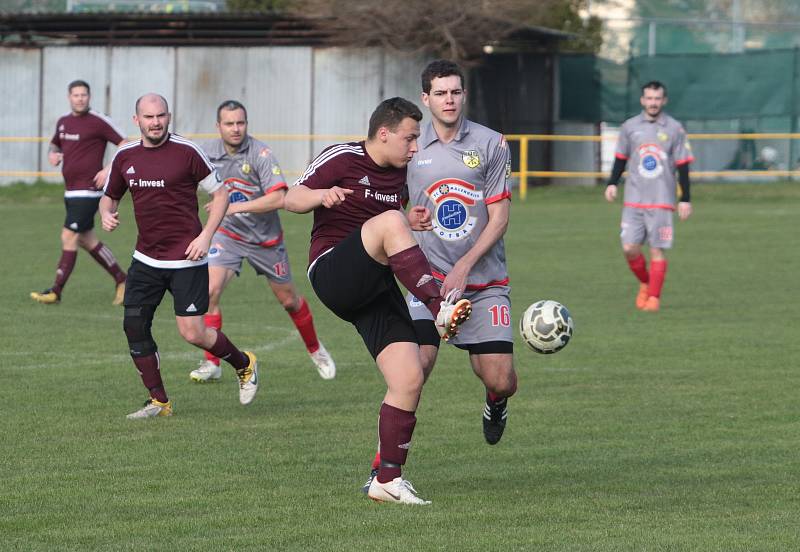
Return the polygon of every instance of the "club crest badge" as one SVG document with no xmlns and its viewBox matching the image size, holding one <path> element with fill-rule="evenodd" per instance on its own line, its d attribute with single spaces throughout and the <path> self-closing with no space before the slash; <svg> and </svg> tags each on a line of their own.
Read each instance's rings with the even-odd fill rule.
<svg viewBox="0 0 800 552">
<path fill-rule="evenodd" d="M 480 164 L 480 158 L 477 150 L 467 150 L 462 152 L 462 160 L 466 166 L 472 169 L 477 168 Z"/>
<path fill-rule="evenodd" d="M 251 168 L 249 164 L 246 162 L 242 164 L 241 169 L 243 174 L 248 174 L 251 172 Z"/>
<path fill-rule="evenodd" d="M 454 178 L 446 178 L 436 182 L 427 188 L 426 193 L 435 207 L 432 219 L 433 231 L 439 238 L 448 241 L 454 241 L 464 239 L 475 229 L 476 217 L 470 214 L 470 208 L 483 199 L 483 192 L 468 182 Z"/>
<path fill-rule="evenodd" d="M 643 144 L 638 148 L 639 160 L 637 169 L 639 174 L 643 177 L 649 179 L 657 178 L 663 174 L 664 170 L 664 163 L 667 157 L 665 152 L 656 144 Z"/>
</svg>

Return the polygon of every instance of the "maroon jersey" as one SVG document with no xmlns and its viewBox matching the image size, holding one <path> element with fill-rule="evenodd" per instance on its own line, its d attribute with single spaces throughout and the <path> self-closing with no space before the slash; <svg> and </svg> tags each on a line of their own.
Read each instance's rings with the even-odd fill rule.
<svg viewBox="0 0 800 552">
<path fill-rule="evenodd" d="M 406 185 L 406 168 L 380 167 L 369 156 L 363 142 L 332 145 L 320 153 L 294 185 L 303 185 L 311 189 L 326 189 L 336 186 L 353 190 L 343 203 L 330 209 L 322 206 L 315 208 L 309 255 L 309 264 L 313 263 L 321 254 L 329 250 L 369 219 L 385 211 L 403 208 L 408 196 Z"/>
<path fill-rule="evenodd" d="M 188 246 L 203 230 L 198 214 L 197 187 L 202 187 L 208 194 L 216 191 L 222 184 L 213 165 L 198 146 L 181 136 L 171 134 L 164 143 L 154 148 L 144 147 L 140 141 L 122 145 L 114 156 L 104 190 L 106 195 L 115 200 L 120 200 L 126 191 L 130 189 L 138 231 L 136 248 L 133 257 L 146 264 L 159 268 L 181 268 L 205 264 L 208 260 L 191 261 L 186 259 L 185 251 Z"/>
<path fill-rule="evenodd" d="M 107 142 L 117 145 L 126 138 L 120 129 L 114 125 L 108 117 L 92 110 L 80 115 L 70 113 L 61 117 L 57 122 L 56 131 L 51 141 L 63 154 L 62 167 L 62 174 L 65 181 L 65 197 L 98 197 L 102 195 L 102 191 L 96 189 L 93 183 L 93 178 L 103 167 L 103 159 Z"/>
</svg>

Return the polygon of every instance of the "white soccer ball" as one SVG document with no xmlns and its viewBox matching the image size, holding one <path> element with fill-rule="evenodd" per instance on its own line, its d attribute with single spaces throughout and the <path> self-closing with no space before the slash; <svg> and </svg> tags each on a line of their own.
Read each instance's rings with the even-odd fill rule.
<svg viewBox="0 0 800 552">
<path fill-rule="evenodd" d="M 551 354 L 557 352 L 565 347 L 571 338 L 574 330 L 574 322 L 567 308 L 558 302 L 551 300 L 542 300 L 534 303 L 527 308 L 520 319 L 519 330 L 521 336 L 529 348 L 538 353 L 545 354 Z"/>
</svg>

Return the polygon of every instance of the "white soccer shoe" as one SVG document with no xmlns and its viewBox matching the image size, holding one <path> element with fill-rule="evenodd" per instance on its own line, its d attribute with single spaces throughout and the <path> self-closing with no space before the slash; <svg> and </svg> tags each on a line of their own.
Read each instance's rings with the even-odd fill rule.
<svg viewBox="0 0 800 552">
<path fill-rule="evenodd" d="M 222 375 L 222 370 L 221 366 L 215 364 L 208 359 L 204 359 L 200 364 L 198 368 L 190 372 L 190 379 L 199 383 L 219 381 Z"/>
<path fill-rule="evenodd" d="M 336 375 L 336 366 L 331 356 L 320 341 L 319 344 L 319 348 L 314 352 L 309 354 L 316 367 L 319 374 L 322 379 L 329 380 L 334 379 Z"/>
<path fill-rule="evenodd" d="M 155 417 L 167 417 L 173 415 L 172 403 L 169 401 L 163 403 L 151 398 L 147 400 L 142 408 L 126 416 L 127 419 L 145 419 Z"/>
<path fill-rule="evenodd" d="M 398 477 L 389 482 L 384 483 L 380 483 L 377 477 L 373 477 L 367 494 L 370 499 L 379 502 L 386 502 L 402 504 L 423 505 L 428 505 L 432 502 L 418 498 L 416 491 L 409 481 L 403 479 Z"/>
<path fill-rule="evenodd" d="M 259 383 L 258 370 L 258 363 L 256 357 L 252 352 L 244 351 L 249 360 L 248 366 L 237 373 L 240 388 L 239 397 L 241 404 L 246 405 L 252 402 L 257 392 Z"/>
<path fill-rule="evenodd" d="M 435 321 L 435 325 L 441 338 L 447 341 L 458 333 L 459 326 L 468 320 L 471 314 L 472 308 L 471 302 L 466 299 L 456 299 L 460 294 L 462 290 L 452 289 L 445 297 L 441 304 L 441 309 Z"/>
</svg>

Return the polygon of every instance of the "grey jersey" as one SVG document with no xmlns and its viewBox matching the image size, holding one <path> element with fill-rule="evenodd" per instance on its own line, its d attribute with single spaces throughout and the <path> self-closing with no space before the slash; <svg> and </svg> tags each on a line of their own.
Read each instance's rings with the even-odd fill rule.
<svg viewBox="0 0 800 552">
<path fill-rule="evenodd" d="M 481 125 L 464 119 L 454 139 L 446 144 L 439 140 L 431 122 L 424 123 L 418 140 L 419 150 L 409 164 L 407 180 L 411 205 L 423 205 L 432 211 L 433 231 L 415 232 L 415 236 L 432 265 L 435 277 L 443 279 L 457 261 L 471 249 L 489 221 L 487 205 L 510 198 L 508 179 L 510 172 L 509 150 L 503 135 Z M 506 285 L 508 281 L 504 243 L 501 237 L 473 267 L 468 277 L 468 289 L 479 289 L 493 285 Z"/>
<path fill-rule="evenodd" d="M 675 175 L 676 167 L 693 161 L 691 147 L 681 124 L 670 116 L 662 112 L 655 121 L 649 121 L 642 113 L 625 121 L 621 128 L 616 149 L 616 157 L 627 161 L 628 175 L 625 182 L 624 197 L 624 205 L 629 207 L 674 209 L 676 198 L 676 182 Z"/>
<path fill-rule="evenodd" d="M 229 193 L 230 203 L 254 200 L 277 190 L 286 189 L 287 185 L 277 161 L 270 148 L 265 144 L 247 135 L 238 150 L 233 156 L 228 154 L 221 139 L 214 140 L 203 145 L 204 150 L 216 167 L 218 173 Z M 277 210 L 264 213 L 238 213 L 224 217 L 218 231 L 239 241 L 269 247 L 279 244 L 282 240 L 282 230 Z"/>
</svg>

